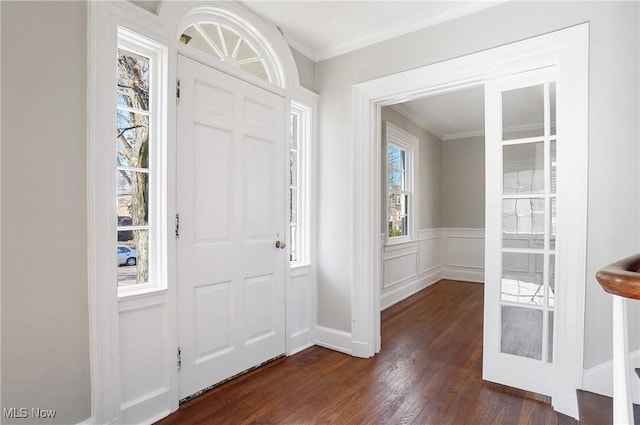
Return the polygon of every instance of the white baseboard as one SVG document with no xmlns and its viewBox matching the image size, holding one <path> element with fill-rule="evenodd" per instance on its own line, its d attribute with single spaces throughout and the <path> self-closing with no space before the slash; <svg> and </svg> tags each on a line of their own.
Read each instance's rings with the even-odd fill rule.
<svg viewBox="0 0 640 425">
<path fill-rule="evenodd" d="M 322 326 L 316 326 L 312 335 L 312 343 L 319 346 L 351 355 L 352 353 L 352 334 L 342 331 Z"/>
<path fill-rule="evenodd" d="M 613 397 L 613 364 L 611 360 L 602 364 L 589 369 L 585 370 L 583 374 L 583 390 L 610 397 Z M 640 350 L 630 353 L 630 377 L 632 397 L 632 402 L 636 404 L 640 404 L 640 381 L 632 368 L 640 366 Z"/>
<path fill-rule="evenodd" d="M 480 283 L 484 283 L 484 270 L 474 269 L 467 269 L 460 267 L 454 268 L 450 267 L 442 270 L 442 278 L 446 279 L 462 281 Z"/>
<path fill-rule="evenodd" d="M 381 311 L 403 300 L 435 283 L 441 279 L 441 272 L 439 266 L 437 269 L 424 276 L 412 280 L 396 286 L 393 290 L 385 293 L 381 297 Z"/>
</svg>

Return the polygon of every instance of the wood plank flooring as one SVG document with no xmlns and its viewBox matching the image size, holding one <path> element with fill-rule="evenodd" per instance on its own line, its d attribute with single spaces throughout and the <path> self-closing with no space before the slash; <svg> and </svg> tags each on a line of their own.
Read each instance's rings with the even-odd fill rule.
<svg viewBox="0 0 640 425">
<path fill-rule="evenodd" d="M 553 411 L 545 397 L 482 381 L 481 376 L 482 352 L 483 285 L 463 282 L 443 280 L 382 312 L 382 352 L 370 359 L 360 359 L 319 347 L 313 347 L 293 356 L 280 359 L 218 387 L 182 405 L 178 411 L 157 423 L 161 425 L 188 424 L 333 424 L 428 425 L 467 424 L 480 425 L 515 424 L 576 425 L 576 421 Z"/>
</svg>

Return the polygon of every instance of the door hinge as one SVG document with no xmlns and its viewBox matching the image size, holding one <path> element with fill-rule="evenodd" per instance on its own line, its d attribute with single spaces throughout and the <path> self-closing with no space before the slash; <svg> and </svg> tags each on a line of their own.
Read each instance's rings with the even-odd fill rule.
<svg viewBox="0 0 640 425">
<path fill-rule="evenodd" d="M 177 240 L 180 236 L 180 218 L 179 214 L 176 214 L 175 217 L 175 236 Z"/>
<path fill-rule="evenodd" d="M 181 89 L 181 81 L 179 80 L 177 80 L 176 87 L 176 103 L 180 103 Z"/>
<path fill-rule="evenodd" d="M 177 348 L 177 371 L 180 372 L 181 370 L 182 365 L 181 352 L 181 348 L 179 345 Z"/>
</svg>

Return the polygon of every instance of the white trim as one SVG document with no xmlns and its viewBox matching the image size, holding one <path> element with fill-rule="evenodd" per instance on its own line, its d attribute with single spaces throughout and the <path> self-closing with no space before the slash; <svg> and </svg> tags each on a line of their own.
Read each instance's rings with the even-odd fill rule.
<svg viewBox="0 0 640 425">
<path fill-rule="evenodd" d="M 483 137 L 485 134 L 484 130 L 475 130 L 477 131 L 472 131 L 457 133 L 446 134 L 442 136 L 442 140 L 444 141 L 462 139 L 474 137 Z"/>
<path fill-rule="evenodd" d="M 577 413 L 576 395 L 559 404 L 563 395 L 581 387 L 584 341 L 584 303 L 586 256 L 586 173 L 588 125 L 588 23 L 491 49 L 354 85 L 352 93 L 353 111 L 353 187 L 358 188 L 354 193 L 353 220 L 352 336 L 363 350 L 353 354 L 365 357 L 374 355 L 380 348 L 380 295 L 380 245 L 379 233 L 381 192 L 380 163 L 381 141 L 379 128 L 380 107 L 433 94 L 480 85 L 486 80 L 554 64 L 561 58 L 562 65 L 570 67 L 575 76 L 578 97 L 574 113 L 576 120 L 571 126 L 576 131 L 563 137 L 585 141 L 576 154 L 576 162 L 582 170 L 580 180 L 567 182 L 576 192 L 567 199 L 581 212 L 569 226 L 574 229 L 572 240 L 578 248 L 567 254 L 566 270 L 573 275 L 557 277 L 573 283 L 562 296 L 563 304 L 557 308 L 556 346 L 561 354 L 556 357 L 554 407 L 559 411 L 575 417 Z M 558 111 L 560 115 L 570 111 Z"/>
<path fill-rule="evenodd" d="M 313 340 L 316 345 L 327 348 L 347 354 L 353 354 L 352 343 L 352 334 L 338 330 L 318 325 L 313 331 Z"/>
</svg>

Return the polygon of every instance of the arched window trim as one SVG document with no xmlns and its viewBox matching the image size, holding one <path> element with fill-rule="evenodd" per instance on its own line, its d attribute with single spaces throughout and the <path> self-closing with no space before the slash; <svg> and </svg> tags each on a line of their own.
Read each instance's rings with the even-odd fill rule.
<svg viewBox="0 0 640 425">
<path fill-rule="evenodd" d="M 219 24 L 227 27 L 236 32 L 253 48 L 263 61 L 268 78 L 268 82 L 284 89 L 288 88 L 283 65 L 277 53 L 269 41 L 247 20 L 238 14 L 230 10 L 212 6 L 205 6 L 193 10 L 186 14 L 180 22 L 177 29 L 176 40 L 178 40 L 186 28 L 193 24 L 200 24 L 204 23 Z M 211 55 L 209 56 L 215 60 L 222 62 L 218 57 Z M 192 50 L 194 49 L 186 45 L 186 49 Z M 249 71 L 242 70 L 246 73 L 252 75 Z M 235 67 L 240 70 L 243 68 Z"/>
</svg>

